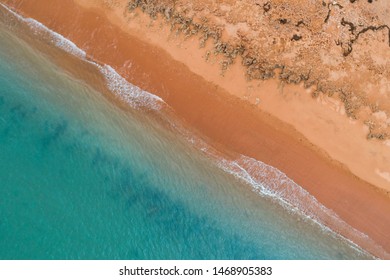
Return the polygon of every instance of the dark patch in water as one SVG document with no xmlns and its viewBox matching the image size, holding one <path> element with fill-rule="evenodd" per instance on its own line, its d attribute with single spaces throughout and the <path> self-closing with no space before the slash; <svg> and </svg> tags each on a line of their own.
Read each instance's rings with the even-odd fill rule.
<svg viewBox="0 0 390 280">
<path fill-rule="evenodd" d="M 146 224 L 152 224 L 157 225 L 158 231 L 164 236 L 170 240 L 178 240 L 177 244 L 183 252 L 189 251 L 188 255 L 177 255 L 178 258 L 197 258 L 201 259 L 206 258 L 210 258 L 210 252 L 214 252 L 213 258 L 261 259 L 267 258 L 256 245 L 244 240 L 237 235 L 233 233 L 226 232 L 218 226 L 216 222 L 205 217 L 201 217 L 191 211 L 185 206 L 183 202 L 173 200 L 164 192 L 160 190 L 158 186 L 155 186 L 151 178 L 154 174 L 153 169 L 145 168 L 141 170 L 137 170 L 137 168 L 125 163 L 118 157 L 107 155 L 102 148 L 96 148 L 92 157 L 92 162 L 95 167 L 99 169 L 104 180 L 104 185 L 108 186 L 107 193 L 110 198 L 123 203 L 125 214 L 129 216 L 129 222 L 132 221 L 132 217 L 135 215 L 142 218 Z M 153 256 L 153 252 L 141 252 L 131 249 L 128 257 L 140 259 Z M 204 248 L 210 248 L 206 253 Z M 198 250 L 195 248 L 202 248 L 202 250 Z"/>
<path fill-rule="evenodd" d="M 92 167 L 95 168 L 100 169 L 105 175 L 106 180 L 109 181 L 117 174 L 117 170 L 121 168 L 123 165 L 120 158 L 112 156 L 109 155 L 102 151 L 101 147 L 97 147 L 93 153 L 92 159 L 91 162 Z"/>
<path fill-rule="evenodd" d="M 110 198 L 123 203 L 125 214 L 129 216 L 129 222 L 132 221 L 132 216 L 142 217 L 146 224 L 152 224 L 157 225 L 158 231 L 170 241 L 177 240 L 177 244 L 183 252 L 189 252 L 188 255 L 177 256 L 177 258 L 200 258 L 198 259 L 210 258 L 211 253 L 213 258 L 246 259 L 263 259 L 267 257 L 257 245 L 244 240 L 233 232 L 227 232 L 220 227 L 216 222 L 206 217 L 202 217 L 195 214 L 182 202 L 174 200 L 167 194 L 159 189 L 151 179 L 154 174 L 153 169 L 145 168 L 139 170 L 135 167 L 126 164 L 119 158 L 112 156 L 106 154 L 102 148 L 96 148 L 92 158 L 92 164 L 101 172 L 104 179 L 104 184 L 108 186 L 107 193 Z M 146 257 L 153 256 L 153 252 L 142 252 L 130 250 L 128 257 L 141 259 Z M 209 248 L 209 250 L 204 251 L 204 248 Z M 203 248 L 199 251 L 195 248 Z M 264 250 L 266 253 L 270 250 Z"/>
<path fill-rule="evenodd" d="M 24 120 L 27 114 L 26 110 L 23 108 L 25 107 L 20 104 L 13 106 L 10 110 L 10 114 L 11 112 L 12 118 L 10 118 L 14 121 L 20 121 Z"/>
<path fill-rule="evenodd" d="M 179 258 L 197 258 L 201 259 L 206 258 L 210 258 L 210 253 L 215 252 L 213 258 L 246 259 L 263 259 L 267 257 L 259 249 L 255 244 L 245 241 L 234 233 L 229 233 L 225 232 L 214 222 L 208 218 L 195 215 L 180 201 L 174 201 L 167 195 L 152 185 L 144 183 L 142 188 L 138 190 L 137 194 L 129 193 L 125 202 L 125 208 L 129 215 L 142 215 L 145 222 L 152 224 L 156 224 L 160 230 L 162 235 L 166 236 L 171 240 L 180 240 L 176 243 L 182 247 L 183 252 L 190 252 L 188 256 L 176 256 Z M 197 251 L 196 248 L 202 248 L 202 251 Z M 209 250 L 204 251 L 204 248 L 209 248 Z"/>
<path fill-rule="evenodd" d="M 51 144 L 59 139 L 65 132 L 68 126 L 68 125 L 67 121 L 64 120 L 54 125 L 49 124 L 46 120 L 45 124 L 46 130 L 48 133 L 49 134 L 42 139 L 42 144 L 44 148 L 46 148 Z"/>
</svg>

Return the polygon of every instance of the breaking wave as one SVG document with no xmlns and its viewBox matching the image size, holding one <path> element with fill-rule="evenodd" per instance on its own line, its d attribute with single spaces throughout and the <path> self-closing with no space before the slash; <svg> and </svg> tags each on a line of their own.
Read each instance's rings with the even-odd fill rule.
<svg viewBox="0 0 390 280">
<path fill-rule="evenodd" d="M 74 43 L 60 34 L 55 32 L 36 20 L 31 18 L 26 18 L 18 14 L 3 4 L 0 3 L 0 5 L 20 21 L 26 24 L 34 34 L 38 36 L 40 35 L 49 38 L 51 43 L 62 50 L 96 66 L 106 79 L 106 84 L 109 90 L 133 107 L 136 108 L 142 107 L 150 109 L 159 110 L 164 102 L 161 98 L 148 92 L 144 91 L 138 87 L 129 83 L 110 66 L 104 64 L 102 65 L 88 58 L 86 52 L 80 48 Z"/>
</svg>

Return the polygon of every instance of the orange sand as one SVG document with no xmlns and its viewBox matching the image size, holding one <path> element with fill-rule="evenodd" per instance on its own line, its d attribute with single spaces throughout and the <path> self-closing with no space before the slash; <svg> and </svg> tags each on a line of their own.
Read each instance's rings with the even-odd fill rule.
<svg viewBox="0 0 390 280">
<path fill-rule="evenodd" d="M 317 102 L 300 95 L 294 97 L 294 92 L 305 91 L 298 86 L 286 87 L 282 95 L 278 89 L 278 83 L 274 81 L 260 82 L 260 88 L 267 93 L 261 99 L 260 111 L 257 106 L 236 97 L 243 91 L 246 95 L 253 85 L 249 84 L 239 74 L 241 68 L 237 65 L 222 78 L 215 66 L 201 60 L 202 53 L 188 41 L 177 46 L 178 42 L 176 38 L 169 41 L 164 40 L 164 33 L 156 34 L 148 30 L 154 30 L 141 24 L 125 26 L 125 18 L 119 13 L 122 1 L 113 1 L 119 5 L 111 9 L 94 1 L 81 0 L 77 1 L 44 0 L 28 1 L 2 1 L 26 16 L 34 18 L 73 41 L 95 59 L 110 65 L 132 83 L 163 98 L 173 109 L 177 115 L 219 147 L 255 158 L 278 168 L 316 197 L 322 204 L 333 210 L 349 224 L 370 237 L 388 251 L 390 250 L 390 198 L 378 189 L 354 175 L 348 169 L 354 169 L 338 163 L 339 157 L 333 155 L 339 152 L 360 168 L 365 157 L 357 159 L 353 153 L 368 144 L 359 138 L 351 142 L 346 142 L 347 151 L 332 150 L 329 143 L 333 140 L 347 141 L 351 139 L 351 133 L 358 135 L 361 129 L 348 123 L 349 121 L 336 113 L 330 114 L 328 108 Z M 308 116 L 312 113 L 311 106 L 318 106 L 314 118 L 325 118 L 322 123 L 313 122 Z M 331 128 L 335 131 L 326 136 L 318 132 L 322 127 L 327 131 Z M 301 111 L 307 119 L 299 118 L 296 113 Z M 148 20 L 140 15 L 138 21 L 145 23 Z M 87 5 L 96 5 L 95 9 L 85 9 Z M 313 124 L 319 128 L 307 134 L 309 129 L 313 129 Z M 301 128 L 301 133 L 289 124 L 294 124 L 296 128 Z M 383 144 L 374 142 L 378 147 L 382 148 Z M 272 116 L 279 111 L 278 118 Z M 352 129 L 344 131 L 339 128 Z M 331 123 L 326 125 L 330 117 Z"/>
</svg>

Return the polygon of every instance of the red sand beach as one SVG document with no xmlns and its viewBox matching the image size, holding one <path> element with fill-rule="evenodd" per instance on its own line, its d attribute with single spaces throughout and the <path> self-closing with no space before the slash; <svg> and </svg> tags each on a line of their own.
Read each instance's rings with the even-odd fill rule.
<svg viewBox="0 0 390 280">
<path fill-rule="evenodd" d="M 216 66 L 205 61 L 197 45 L 190 40 L 178 45 L 178 38 L 167 43 L 165 35 L 168 29 L 158 35 L 155 31 L 157 23 L 150 27 L 136 23 L 150 22 L 147 17 L 141 15 L 126 26 L 128 19 L 122 14 L 124 1 L 82 1 L 38 0 L 34 1 L 2 0 L 2 2 L 24 16 L 33 18 L 69 39 L 86 51 L 88 55 L 97 61 L 110 65 L 129 81 L 145 90 L 161 97 L 174 110 L 175 114 L 217 148 L 248 156 L 262 161 L 279 169 L 314 196 L 321 203 L 336 213 L 351 226 L 366 234 L 390 253 L 390 197 L 386 193 L 390 188 L 385 182 L 366 174 L 357 163 L 365 160 L 365 152 L 361 145 L 368 139 L 355 137 L 339 158 L 333 155 L 338 151 L 332 146 L 337 139 L 325 133 L 329 127 L 325 125 L 321 136 L 321 121 L 318 129 L 314 128 L 312 119 L 307 119 L 306 129 L 311 128 L 311 135 L 305 128 L 305 122 L 295 116 L 287 116 L 297 110 L 302 110 L 302 115 L 309 116 L 313 106 L 323 107 L 308 94 L 308 98 L 290 97 L 289 103 L 280 99 L 279 84 L 271 79 L 260 84 L 258 91 L 267 92 L 267 97 L 262 98 L 267 105 L 267 110 L 255 105 L 253 100 L 246 100 L 239 92 L 246 92 L 251 84 L 240 74 L 240 65 L 232 65 L 232 71 L 222 77 Z M 336 112 L 323 109 L 318 109 L 336 123 L 340 118 L 339 124 L 344 130 L 333 129 L 342 142 L 362 131 L 353 126 L 348 133 L 348 120 Z M 298 85 L 285 85 L 287 92 L 306 92 L 304 88 Z M 384 145 L 375 142 L 372 146 L 379 154 Z M 354 159 L 348 151 L 363 150 L 361 157 L 357 154 Z M 358 244 L 370 251 L 374 250 L 366 244 Z M 372 252 L 380 257 L 389 257 L 376 252 Z M 287 109 L 288 103 L 297 107 Z"/>
</svg>

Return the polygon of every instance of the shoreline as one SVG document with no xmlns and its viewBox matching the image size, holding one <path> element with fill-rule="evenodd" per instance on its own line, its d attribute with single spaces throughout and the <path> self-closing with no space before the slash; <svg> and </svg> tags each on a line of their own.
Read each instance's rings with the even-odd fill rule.
<svg viewBox="0 0 390 280">
<path fill-rule="evenodd" d="M 296 137 L 301 137 L 304 141 L 326 157 L 365 181 L 377 187 L 390 195 L 390 140 L 367 139 L 375 134 L 378 138 L 380 134 L 375 128 L 378 124 L 376 119 L 382 119 L 382 125 L 386 127 L 390 123 L 390 119 L 386 120 L 386 111 L 379 111 L 367 120 L 365 113 L 371 109 L 358 109 L 350 101 L 356 97 L 351 96 L 346 99 L 342 96 L 337 98 L 337 91 L 349 90 L 341 88 L 330 87 L 327 94 L 323 93 L 314 98 L 318 94 L 319 86 L 308 86 L 308 81 L 298 83 L 286 82 L 283 78 L 286 74 L 284 70 L 276 69 L 273 74 L 277 77 L 261 80 L 248 79 L 247 75 L 249 68 L 243 65 L 245 61 L 238 57 L 223 72 L 221 68 L 226 60 L 226 56 L 219 53 L 215 54 L 215 40 L 207 40 L 204 48 L 200 48 L 197 36 L 182 35 L 183 29 L 171 29 L 174 22 L 183 21 L 186 17 L 178 12 L 174 12 L 175 20 L 170 21 L 158 14 L 154 17 L 148 12 L 165 8 L 159 2 L 145 7 L 141 1 L 140 8 L 136 8 L 130 12 L 125 4 L 130 3 L 135 4 L 136 1 L 124 0 L 106 1 L 102 5 L 90 0 L 77 0 L 76 2 L 85 8 L 106 16 L 112 24 L 120 28 L 123 32 L 164 50 L 175 60 L 184 64 L 194 73 L 198 75 L 208 82 L 216 85 L 225 91 L 231 96 L 237 97 L 284 123 L 290 125 L 303 136 L 297 134 Z M 358 81 L 355 78 L 341 82 L 343 86 L 348 87 L 363 82 L 366 95 L 375 99 L 379 107 L 390 105 L 383 101 L 387 93 L 386 88 L 378 89 L 370 83 L 364 84 L 364 80 L 360 75 Z M 345 61 L 349 64 L 354 61 L 348 68 L 351 75 L 362 69 L 352 71 L 354 64 L 362 64 L 356 61 L 355 53 Z M 124 64 L 117 69 L 125 78 L 128 70 Z M 222 32 L 222 37 L 227 37 L 226 33 L 233 27 L 228 24 Z M 328 65 L 330 61 L 312 63 L 317 67 Z M 332 55 L 335 59 L 340 60 L 339 54 L 332 48 Z M 386 73 L 375 77 L 382 77 L 382 82 L 386 82 Z M 220 19 L 216 16 L 209 18 L 210 23 Z M 329 74 L 337 76 L 338 67 Z M 356 118 L 350 116 L 352 111 L 356 111 Z M 384 64 L 389 56 L 383 55 Z M 274 48 L 269 46 L 267 50 L 272 52 Z M 344 72 L 348 70 L 344 66 L 340 65 Z M 384 52 L 390 51 L 385 45 Z M 378 66 L 367 64 L 374 69 Z M 247 4 L 252 1 L 241 1 Z M 178 5 L 188 2 L 184 0 Z M 357 95 L 356 102 L 361 99 Z M 215 5 L 217 11 L 220 5 Z M 283 50 L 289 52 L 288 47 Z M 321 80 L 327 82 L 326 77 Z M 240 27 L 236 34 L 241 32 Z M 253 48 L 260 44 L 256 43 Z M 368 106 L 373 108 L 378 106 Z"/>
<path fill-rule="evenodd" d="M 222 89 L 194 74 L 184 65 L 173 60 L 167 53 L 136 38 L 127 35 L 107 24 L 107 20 L 95 11 L 83 11 L 76 6 L 67 5 L 68 13 L 76 13 L 78 20 L 73 27 L 80 25 L 87 27 L 84 34 L 75 34 L 64 11 L 63 7 L 51 2 L 45 11 L 28 7 L 29 3 L 22 3 L 22 14 L 35 18 L 52 29 L 64 35 L 87 51 L 93 58 L 113 66 L 118 71 L 125 61 L 131 60 L 132 66 L 127 78 L 133 83 L 163 98 L 185 122 L 218 146 L 258 159 L 281 170 L 316 197 L 323 204 L 334 211 L 350 225 L 367 234 L 388 251 L 390 247 L 388 235 L 390 227 L 390 219 L 385 217 L 390 207 L 389 199 L 368 184 L 357 178 L 316 151 L 308 141 L 292 128 L 241 100 L 231 96 Z M 96 28 L 97 24 L 104 22 L 109 26 L 102 30 L 101 40 L 94 41 L 92 46 L 86 34 Z M 120 48 L 116 52 L 108 53 L 103 39 L 114 39 L 116 34 L 119 38 L 114 49 Z M 55 17 L 61 11 L 61 16 L 54 22 L 39 13 L 46 13 L 50 7 L 57 10 L 51 15 Z M 156 65 L 155 60 L 161 61 L 162 65 Z M 134 81 L 143 81 L 142 86 Z M 83 23 L 87 17 L 89 24 Z M 304 157 L 299 162 L 295 159 Z M 98 23 L 92 19 L 99 18 Z M 132 45 L 127 44 L 131 39 Z M 173 75 L 177 80 L 172 80 Z M 191 84 L 198 87 L 190 87 Z"/>
</svg>

